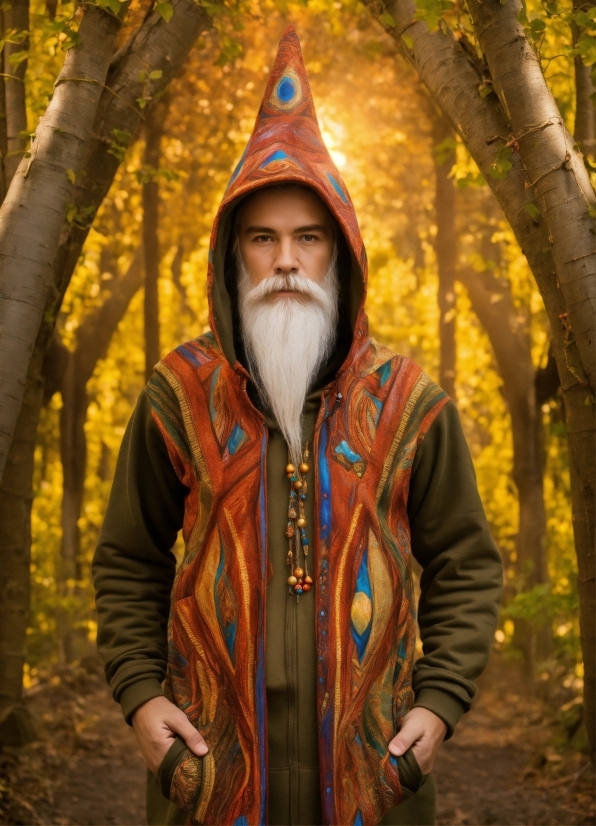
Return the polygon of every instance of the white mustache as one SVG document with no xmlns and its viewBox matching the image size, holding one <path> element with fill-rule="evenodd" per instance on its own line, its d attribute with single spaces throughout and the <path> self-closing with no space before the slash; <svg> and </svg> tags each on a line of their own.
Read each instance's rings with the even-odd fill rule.
<svg viewBox="0 0 596 826">
<path fill-rule="evenodd" d="M 297 292 L 310 297 L 320 303 L 324 303 L 328 297 L 322 287 L 311 279 L 298 274 L 291 274 L 286 276 L 282 275 L 271 276 L 265 279 L 256 286 L 248 291 L 246 298 L 247 303 L 252 303 L 260 300 L 275 292 L 288 291 Z"/>
</svg>

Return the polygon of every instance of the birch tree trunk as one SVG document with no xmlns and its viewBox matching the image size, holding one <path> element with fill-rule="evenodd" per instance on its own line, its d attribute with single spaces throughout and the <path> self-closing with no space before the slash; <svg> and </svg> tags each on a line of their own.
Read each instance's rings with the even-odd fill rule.
<svg viewBox="0 0 596 826">
<path fill-rule="evenodd" d="M 526 207 L 533 203 L 536 193 L 526 185 L 527 173 L 521 155 L 514 150 L 508 158 L 512 168 L 505 174 L 498 174 L 500 162 L 510 140 L 511 125 L 496 95 L 481 96 L 479 88 L 487 79 L 471 43 L 466 47 L 465 36 L 460 33 L 458 39 L 445 27 L 432 34 L 424 22 L 413 20 L 416 8 L 412 0 L 364 0 L 375 14 L 390 13 L 383 18 L 384 26 L 416 70 L 435 101 L 460 135 L 503 209 L 537 281 L 549 318 L 556 361 L 565 401 L 571 474 L 574 533 L 578 563 L 582 646 L 585 670 L 585 721 L 592 753 L 594 749 L 595 662 L 594 524 L 595 520 L 594 484 L 596 465 L 594 453 L 595 429 L 593 391 L 588 377 L 594 362 L 593 353 L 589 353 L 589 326 L 569 324 L 569 296 L 574 300 L 574 318 L 579 314 L 584 321 L 591 314 L 591 330 L 594 326 L 594 310 L 586 309 L 586 302 L 593 301 L 592 278 L 580 276 L 577 282 L 566 281 L 564 297 L 548 233 L 544 232 L 543 221 L 534 220 Z M 590 203 L 594 204 L 594 194 L 584 190 L 585 169 L 576 170 L 578 159 L 570 148 L 569 169 L 564 168 L 566 155 L 557 158 L 553 172 L 573 176 L 571 210 L 576 209 L 583 196 L 586 213 L 581 222 L 585 233 L 594 241 L 587 218 Z M 543 131 L 555 130 L 559 141 L 566 142 L 558 114 L 553 124 L 533 134 L 534 143 L 540 144 Z M 547 177 L 537 181 L 536 170 L 531 171 L 533 181 L 546 198 L 545 180 L 549 178 L 549 168 L 542 165 Z M 528 101 L 533 112 L 542 105 L 530 100 L 535 93 L 538 98 L 545 82 L 541 76 Z M 509 65 L 508 82 L 515 84 L 528 77 Z M 515 36 L 519 53 L 526 54 L 527 42 L 523 31 Z M 589 249 L 585 259 L 569 260 L 569 268 L 592 259 Z M 482 13 L 490 15 L 497 0 L 490 0 Z M 564 247 L 559 228 L 557 252 L 559 258 Z M 500 10 L 507 9 L 515 17 L 508 1 Z M 471 5 L 472 17 L 478 5 L 475 0 Z M 546 124 L 547 117 L 531 125 Z M 550 104 L 544 104 L 545 111 L 550 112 Z M 520 105 L 519 94 L 514 105 Z M 570 258 L 578 258 L 573 250 Z M 570 227 L 574 235 L 578 228 Z"/>
<path fill-rule="evenodd" d="M 59 244 L 61 231 L 72 195 L 72 177 L 79 173 L 85 145 L 89 139 L 120 23 L 118 18 L 94 5 L 85 5 L 78 10 L 82 17 L 78 33 L 81 42 L 68 52 L 52 98 L 38 126 L 30 157 L 21 161 L 0 211 L 0 346 L 3 356 L 0 362 L 0 473 L 2 473 L 20 410 L 28 368 L 39 329 L 52 276 L 52 266 Z"/>
</svg>

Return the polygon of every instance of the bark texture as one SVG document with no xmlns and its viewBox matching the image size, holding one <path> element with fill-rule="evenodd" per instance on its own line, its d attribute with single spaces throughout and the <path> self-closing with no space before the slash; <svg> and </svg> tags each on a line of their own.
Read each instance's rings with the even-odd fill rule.
<svg viewBox="0 0 596 826">
<path fill-rule="evenodd" d="M 90 136 L 120 21 L 95 5 L 88 5 L 80 8 L 82 18 L 78 33 L 82 42 L 68 52 L 52 98 L 38 126 L 30 157 L 22 159 L 0 211 L 0 340 L 3 356 L 0 366 L 0 473 L 2 473 L 22 402 L 28 368 L 39 329 L 52 276 L 52 265 L 59 245 L 61 229 L 72 195 L 72 175 L 79 172 L 85 146 Z"/>
<path fill-rule="evenodd" d="M 7 190 L 24 154 L 28 141 L 24 134 L 27 130 L 27 121 L 25 87 L 25 76 L 27 68 L 27 59 L 22 59 L 29 48 L 29 37 L 22 34 L 29 30 L 29 0 L 15 0 L 6 5 L 3 12 L 5 33 L 12 33 L 5 45 L 3 66 L 7 119 L 7 154 L 5 158 L 5 191 Z"/>
<path fill-rule="evenodd" d="M 594 408 L 588 373 L 594 354 L 588 354 L 585 369 L 583 362 L 589 334 L 585 328 L 581 353 L 577 341 L 582 325 L 573 331 L 565 299 L 578 290 L 580 279 L 587 289 L 573 310 L 588 315 L 585 301 L 593 301 L 591 280 L 580 275 L 578 282 L 566 283 L 566 298 L 562 292 L 548 232 L 544 231 L 545 220 L 535 221 L 526 209 L 533 201 L 536 192 L 526 186 L 527 174 L 521 155 L 514 150 L 509 158 L 513 168 L 502 178 L 490 175 L 497 165 L 499 151 L 510 142 L 511 125 L 497 95 L 481 96 L 479 90 L 488 73 L 476 56 L 474 47 L 460 34 L 457 38 L 445 27 L 432 34 L 424 22 L 413 20 L 416 9 L 412 0 L 365 0 L 376 15 L 388 10 L 395 22 L 385 27 L 416 70 L 435 101 L 460 135 L 504 211 L 536 279 L 549 317 L 554 351 L 566 408 L 571 475 L 574 530 L 579 572 L 580 615 L 585 671 L 585 715 L 590 747 L 594 750 L 595 660 L 594 536 L 595 506 Z M 566 173 L 575 180 L 578 159 L 570 154 L 570 168 L 565 170 L 565 154 L 557 159 L 557 173 Z M 554 124 L 532 134 L 538 144 L 544 132 L 554 131 L 566 141 L 558 113 Z M 572 200 L 577 208 L 577 191 L 586 195 L 585 210 L 595 197 L 583 191 L 584 171 L 580 170 Z M 526 54 L 527 43 L 523 31 L 517 36 L 519 52 Z M 545 177 L 538 181 L 538 170 L 531 170 L 531 182 L 539 184 L 549 178 L 549 168 Z M 511 68 L 507 81 L 516 84 L 520 74 Z M 593 244 L 594 238 L 584 217 L 581 223 Z M 483 7 L 483 13 L 489 15 L 496 0 Z M 548 120 L 548 116 L 530 126 L 537 126 Z M 544 80 L 541 76 L 537 90 L 543 89 Z M 535 104 L 530 98 L 531 111 L 535 112 Z M 471 6 L 473 16 L 477 5 L 475 1 Z M 535 64 L 535 56 L 529 55 L 529 61 Z M 594 256 L 588 251 L 586 262 Z M 568 264 L 580 264 L 583 258 Z M 518 95 L 514 105 L 521 104 Z M 531 135 L 525 135 L 526 146 Z M 509 1 L 500 10 L 510 7 Z"/>
</svg>

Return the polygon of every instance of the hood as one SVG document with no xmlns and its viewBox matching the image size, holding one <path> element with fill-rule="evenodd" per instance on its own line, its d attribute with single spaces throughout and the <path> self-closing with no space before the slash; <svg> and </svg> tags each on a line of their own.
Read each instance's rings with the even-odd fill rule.
<svg viewBox="0 0 596 826">
<path fill-rule="evenodd" d="M 367 276 L 366 254 L 353 205 L 344 183 L 323 141 L 319 128 L 297 34 L 293 26 L 289 26 L 282 36 L 273 68 L 270 74 L 251 137 L 229 182 L 214 222 L 211 236 L 208 272 L 208 294 L 210 326 L 219 346 L 232 366 L 238 368 L 241 355 L 235 289 L 235 269 L 229 253 L 229 245 L 234 209 L 244 197 L 260 188 L 281 182 L 297 182 L 313 188 L 327 206 L 338 223 L 343 235 L 339 256 L 340 292 L 340 328 L 336 353 L 341 353 L 341 360 L 335 366 L 336 374 L 344 370 L 368 336 L 368 325 L 364 310 Z"/>
</svg>

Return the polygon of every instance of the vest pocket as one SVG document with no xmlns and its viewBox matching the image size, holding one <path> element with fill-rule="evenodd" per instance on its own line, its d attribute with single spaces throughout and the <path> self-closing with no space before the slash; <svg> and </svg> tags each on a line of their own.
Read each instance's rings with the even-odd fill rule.
<svg viewBox="0 0 596 826">
<path fill-rule="evenodd" d="M 157 771 L 157 776 L 159 781 L 161 793 L 166 799 L 170 800 L 170 791 L 174 773 L 184 753 L 187 750 L 185 742 L 177 734 L 176 737 L 163 759 Z"/>
<path fill-rule="evenodd" d="M 416 794 L 425 782 L 426 778 L 423 774 L 413 752 L 411 746 L 398 760 L 398 772 L 401 785 L 405 796 Z"/>
<path fill-rule="evenodd" d="M 205 757 L 199 757 L 191 751 L 180 737 L 176 735 L 176 739 L 166 754 L 158 770 L 158 778 L 162 795 L 181 809 L 187 812 L 194 812 L 201 807 L 200 803 L 203 796 L 203 778 L 205 767 L 204 761 L 209 759 L 211 763 L 214 759 L 209 751 Z"/>
</svg>

